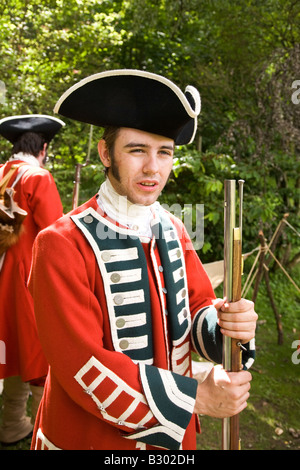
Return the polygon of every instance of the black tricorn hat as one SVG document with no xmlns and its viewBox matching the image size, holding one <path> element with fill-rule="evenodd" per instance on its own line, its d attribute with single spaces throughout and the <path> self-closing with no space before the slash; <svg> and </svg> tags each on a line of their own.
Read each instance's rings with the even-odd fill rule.
<svg viewBox="0 0 300 470">
<path fill-rule="evenodd" d="M 58 118 L 46 115 L 32 114 L 28 115 L 11 116 L 4 118 L 0 120 L 0 134 L 2 136 L 13 144 L 14 144 L 23 133 L 28 132 L 32 132 L 39 133 L 43 134 L 48 143 L 49 143 L 65 123 Z"/>
<path fill-rule="evenodd" d="M 176 145 L 183 145 L 193 142 L 197 127 L 197 117 L 200 112 L 201 104 L 199 92 L 193 86 L 187 86 L 184 93 L 171 81 L 159 75 L 144 71 L 128 69 L 123 69 L 102 72 L 92 75 L 82 80 L 70 88 L 63 94 L 54 107 L 54 112 L 69 118 L 101 127 L 112 126 L 133 128 L 160 135 L 173 139 Z"/>
</svg>

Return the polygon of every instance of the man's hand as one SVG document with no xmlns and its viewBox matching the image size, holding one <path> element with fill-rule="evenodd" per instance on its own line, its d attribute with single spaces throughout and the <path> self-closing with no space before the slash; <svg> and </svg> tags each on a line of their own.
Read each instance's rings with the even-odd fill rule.
<svg viewBox="0 0 300 470">
<path fill-rule="evenodd" d="M 248 343 L 255 335 L 256 323 L 258 316 L 254 310 L 254 303 L 251 301 L 246 299 L 242 299 L 236 302 L 227 303 L 225 299 L 215 299 L 214 305 L 218 312 L 218 323 L 221 329 L 222 334 L 229 337 L 241 340 L 241 343 Z"/>
<path fill-rule="evenodd" d="M 249 371 L 232 372 L 226 372 L 221 365 L 216 365 L 211 371 L 204 382 L 198 384 L 198 386 L 194 413 L 207 415 L 212 417 L 223 418 L 230 417 L 241 412 L 247 405 L 247 399 L 249 398 L 250 382 L 253 379 Z"/>
</svg>

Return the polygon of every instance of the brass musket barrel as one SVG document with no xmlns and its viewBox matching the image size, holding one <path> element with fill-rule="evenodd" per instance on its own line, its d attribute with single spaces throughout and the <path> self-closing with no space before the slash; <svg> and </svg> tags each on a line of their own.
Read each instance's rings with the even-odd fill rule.
<svg viewBox="0 0 300 470">
<path fill-rule="evenodd" d="M 239 180 L 239 227 L 236 227 L 236 180 L 225 180 L 224 185 L 224 283 L 223 294 L 226 298 L 228 302 L 234 302 L 240 300 L 241 295 L 242 257 L 242 214 L 243 180 Z M 241 369 L 241 349 L 238 340 L 223 336 L 223 366 L 225 370 L 236 372 Z M 239 431 L 239 414 L 232 417 L 223 419 L 222 434 L 222 446 L 223 450 L 236 450 L 240 449 Z"/>
</svg>

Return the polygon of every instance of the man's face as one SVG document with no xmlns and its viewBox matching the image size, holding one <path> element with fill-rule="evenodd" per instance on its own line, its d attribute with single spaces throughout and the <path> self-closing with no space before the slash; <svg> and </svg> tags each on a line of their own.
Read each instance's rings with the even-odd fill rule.
<svg viewBox="0 0 300 470">
<path fill-rule="evenodd" d="M 174 140 L 131 128 L 121 128 L 115 141 L 113 157 L 108 155 L 104 141 L 100 141 L 99 146 L 100 157 L 105 166 L 109 168 L 108 173 L 108 177 L 113 187 L 120 195 L 127 196 L 128 200 L 135 204 L 146 205 L 150 205 L 156 201 L 164 187 L 172 170 L 174 149 Z M 100 155 L 105 152 L 104 158 Z"/>
</svg>

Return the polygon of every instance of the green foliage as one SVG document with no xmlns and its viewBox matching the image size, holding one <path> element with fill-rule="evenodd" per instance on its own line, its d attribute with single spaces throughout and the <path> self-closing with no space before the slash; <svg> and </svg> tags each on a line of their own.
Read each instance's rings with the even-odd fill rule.
<svg viewBox="0 0 300 470">
<path fill-rule="evenodd" d="M 201 90 L 202 112 L 199 119 L 199 129 L 194 146 L 178 149 L 171 180 L 162 197 L 167 203 L 205 204 L 205 239 L 201 254 L 208 258 L 220 258 L 222 246 L 222 200 L 223 182 L 225 178 L 241 178 L 245 180 L 245 244 L 247 248 L 256 243 L 258 229 L 263 227 L 270 236 L 283 212 L 290 212 L 290 221 L 297 226 L 299 211 L 299 120 L 300 106 L 291 103 L 291 83 L 300 76 L 298 45 L 299 41 L 299 5 L 291 0 L 245 1 L 159 0 L 86 0 L 47 0 L 37 1 L 14 0 L 2 2 L 0 8 L 0 79 L 5 88 L 0 94 L 1 116 L 31 113 L 52 113 L 55 102 L 67 88 L 88 75 L 112 68 L 139 68 L 163 74 L 183 88 L 189 83 Z M 90 126 L 66 119 L 66 126 L 51 145 L 50 157 L 65 207 L 69 207 L 76 162 L 83 163 L 87 154 Z M 97 142 L 102 130 L 94 130 L 92 162 L 98 169 Z M 10 150 L 8 143 L 0 139 L 0 162 L 6 160 Z M 90 190 L 81 189 L 81 196 L 90 197 L 97 186 L 91 183 Z M 202 147 L 200 153 L 195 150 L 195 145 Z M 85 168 L 81 174 L 89 174 Z"/>
<path fill-rule="evenodd" d="M 256 246 L 258 229 L 262 228 L 269 240 L 282 214 L 289 211 L 289 220 L 298 230 L 299 202 L 299 188 L 300 106 L 291 103 L 292 82 L 300 76 L 299 45 L 299 4 L 291 0 L 246 1 L 160 0 L 87 0 L 47 0 L 37 1 L 13 0 L 2 2 L 0 9 L 0 65 L 2 88 L 0 95 L 1 115 L 33 113 L 52 113 L 55 102 L 66 89 L 88 75 L 112 68 L 139 68 L 163 74 L 183 88 L 188 84 L 196 86 L 201 92 L 202 108 L 195 144 L 177 149 L 172 177 L 160 200 L 169 205 L 180 203 L 183 215 L 187 210 L 184 205 L 204 204 L 204 244 L 199 252 L 206 261 L 222 258 L 223 218 L 223 183 L 226 178 L 245 179 L 244 216 L 244 249 L 248 251 Z M 66 119 L 66 125 L 52 143 L 50 153 L 52 170 L 56 178 L 66 211 L 71 207 L 75 167 L 77 163 L 84 163 L 88 150 L 90 126 Z M 103 175 L 98 161 L 97 143 L 102 131 L 95 128 L 91 151 L 91 167 L 83 168 L 80 192 L 80 202 L 94 194 Z M 0 161 L 6 160 L 10 150 L 8 143 L 0 139 Z M 288 233 L 286 241 L 293 243 L 294 238 Z M 85 176 L 92 177 L 92 182 L 85 184 Z M 198 221 L 193 211 L 193 225 Z"/>
<path fill-rule="evenodd" d="M 204 262 L 223 258 L 223 187 L 225 179 L 245 179 L 244 198 L 243 251 L 248 252 L 258 245 L 258 229 L 263 229 L 266 239 L 270 240 L 279 221 L 286 212 L 290 214 L 288 220 L 295 230 L 285 230 L 278 246 L 280 257 L 287 262 L 299 253 L 299 193 L 300 105 L 292 102 L 292 83 L 300 78 L 300 3 L 293 0 L 234 0 L 67 0 L 2 0 L 0 7 L 0 118 L 10 115 L 31 113 L 52 114 L 55 103 L 66 89 L 89 75 L 114 68 L 138 68 L 162 74 L 173 80 L 183 89 L 190 83 L 201 92 L 202 107 L 195 144 L 176 149 L 173 172 L 160 200 L 163 204 L 180 206 L 182 218 L 189 214 L 191 204 L 193 229 L 198 222 L 194 206 L 204 204 L 204 242 L 198 252 Z M 292 339 L 299 338 L 298 298 L 286 277 L 273 266 L 270 278 L 284 326 L 285 340 L 284 347 L 276 346 L 275 323 L 262 286 L 256 303 L 263 322 L 259 327 L 257 337 L 258 355 L 254 373 L 252 400 L 241 419 L 248 434 L 243 448 L 296 448 L 296 444 L 288 434 L 288 425 L 297 428 L 296 418 L 299 413 L 299 398 L 294 394 L 299 385 L 299 373 L 290 360 Z M 95 195 L 104 177 L 96 146 L 103 130 L 94 128 L 91 148 L 89 148 L 90 126 L 64 118 L 66 126 L 51 143 L 49 168 L 54 175 L 66 213 L 72 208 L 75 168 L 78 163 L 84 164 L 90 149 L 90 164 L 81 169 L 79 204 Z M 198 448 L 216 448 L 216 436 L 220 431 L 220 423 L 203 417 L 203 434 Z M 0 139 L 0 164 L 10 156 L 10 144 Z M 273 432 L 277 424 L 285 428 L 282 440 Z M 299 271 L 297 266 L 290 272 L 299 286 Z"/>
</svg>

